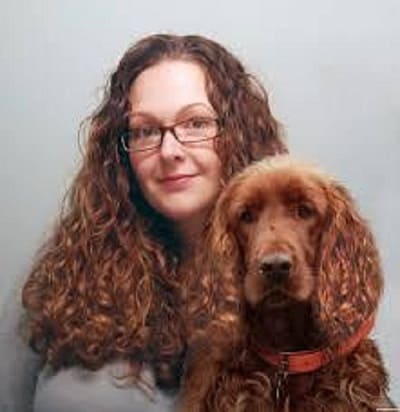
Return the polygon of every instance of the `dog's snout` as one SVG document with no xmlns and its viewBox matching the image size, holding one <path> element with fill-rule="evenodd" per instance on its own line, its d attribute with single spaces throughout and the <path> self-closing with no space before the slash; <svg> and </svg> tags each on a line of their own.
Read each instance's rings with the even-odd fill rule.
<svg viewBox="0 0 400 412">
<path fill-rule="evenodd" d="M 263 257 L 260 263 L 259 270 L 260 274 L 267 277 L 271 280 L 275 282 L 282 282 L 286 280 L 289 276 L 292 268 L 292 259 L 288 254 L 284 253 L 274 253 Z"/>
</svg>

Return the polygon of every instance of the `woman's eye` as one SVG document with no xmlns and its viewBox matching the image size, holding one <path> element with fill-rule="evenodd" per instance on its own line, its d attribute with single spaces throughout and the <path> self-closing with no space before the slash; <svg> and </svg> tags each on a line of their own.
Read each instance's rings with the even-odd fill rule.
<svg viewBox="0 0 400 412">
<path fill-rule="evenodd" d="M 204 129 L 208 127 L 213 121 L 212 119 L 202 118 L 198 117 L 200 118 L 193 118 L 188 120 L 184 122 L 183 126 L 189 129 Z"/>
<path fill-rule="evenodd" d="M 131 130 L 131 137 L 134 139 L 144 139 L 154 137 L 158 137 L 160 134 L 160 130 L 158 127 L 152 126 L 142 126 L 140 127 L 136 127 L 132 129 Z"/>
<path fill-rule="evenodd" d="M 306 220 L 314 216 L 316 212 L 313 206 L 312 206 L 308 204 L 298 204 L 295 211 L 296 212 L 296 216 L 300 218 L 301 219 Z"/>
</svg>

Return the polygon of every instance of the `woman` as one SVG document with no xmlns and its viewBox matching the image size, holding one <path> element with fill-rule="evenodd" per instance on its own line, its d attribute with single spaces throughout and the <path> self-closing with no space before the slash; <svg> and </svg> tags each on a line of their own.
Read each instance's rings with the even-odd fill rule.
<svg viewBox="0 0 400 412">
<path fill-rule="evenodd" d="M 241 63 L 219 44 L 199 36 L 154 35 L 141 40 L 127 51 L 112 75 L 102 103 L 88 122 L 88 137 L 83 163 L 68 195 L 61 218 L 48 242 L 42 248 L 23 290 L 23 302 L 30 345 L 39 355 L 43 365 L 35 392 L 34 411 L 162 411 L 171 408 L 179 382 L 186 345 L 185 322 L 185 288 L 197 242 L 201 237 L 209 212 L 225 182 L 235 173 L 252 161 L 265 155 L 286 151 L 279 135 L 279 127 L 270 110 L 266 93 L 246 72 Z M 30 394 L 40 367 L 38 360 L 27 354 L 15 383 L 4 404 L 12 411 L 28 411 Z M 133 376 L 136 388 L 125 384 L 124 375 Z"/>
</svg>

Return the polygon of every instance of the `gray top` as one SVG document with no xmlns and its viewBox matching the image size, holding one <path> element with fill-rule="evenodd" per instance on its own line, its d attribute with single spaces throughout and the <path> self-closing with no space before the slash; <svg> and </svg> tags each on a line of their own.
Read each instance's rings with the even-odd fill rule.
<svg viewBox="0 0 400 412">
<path fill-rule="evenodd" d="M 167 412 L 173 412 L 175 399 L 157 390 L 150 390 L 145 385 L 140 389 L 115 378 L 115 376 L 122 376 L 125 364 L 121 362 L 114 362 L 107 365 L 95 372 L 88 371 L 78 367 L 63 369 L 54 375 L 49 368 L 45 368 L 40 375 L 37 387 L 33 411 L 38 412 Z M 154 380 L 151 371 L 147 368 L 142 375 L 146 382 L 154 385 Z"/>
</svg>

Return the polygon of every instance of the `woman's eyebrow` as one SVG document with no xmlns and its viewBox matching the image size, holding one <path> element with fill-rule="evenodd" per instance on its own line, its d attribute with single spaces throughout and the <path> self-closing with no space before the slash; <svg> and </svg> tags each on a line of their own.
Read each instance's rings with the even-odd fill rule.
<svg viewBox="0 0 400 412">
<path fill-rule="evenodd" d="M 212 107 L 204 103 L 200 103 L 196 102 L 197 103 L 192 103 L 184 106 L 178 110 L 178 112 L 173 116 L 174 121 L 186 113 L 194 111 L 198 109 L 206 110 L 208 114 L 216 116 Z M 162 122 L 166 119 L 161 119 L 156 116 L 150 112 L 139 110 L 140 111 L 135 111 L 130 114 L 129 119 L 133 120 L 137 118 L 143 118 L 147 120 L 150 120 L 158 122 Z"/>
<path fill-rule="evenodd" d="M 192 111 L 199 109 L 201 109 L 205 110 L 210 114 L 215 115 L 215 113 L 212 107 L 203 103 L 193 103 L 183 107 L 176 113 L 175 118 L 177 118 L 183 114 Z"/>
</svg>

